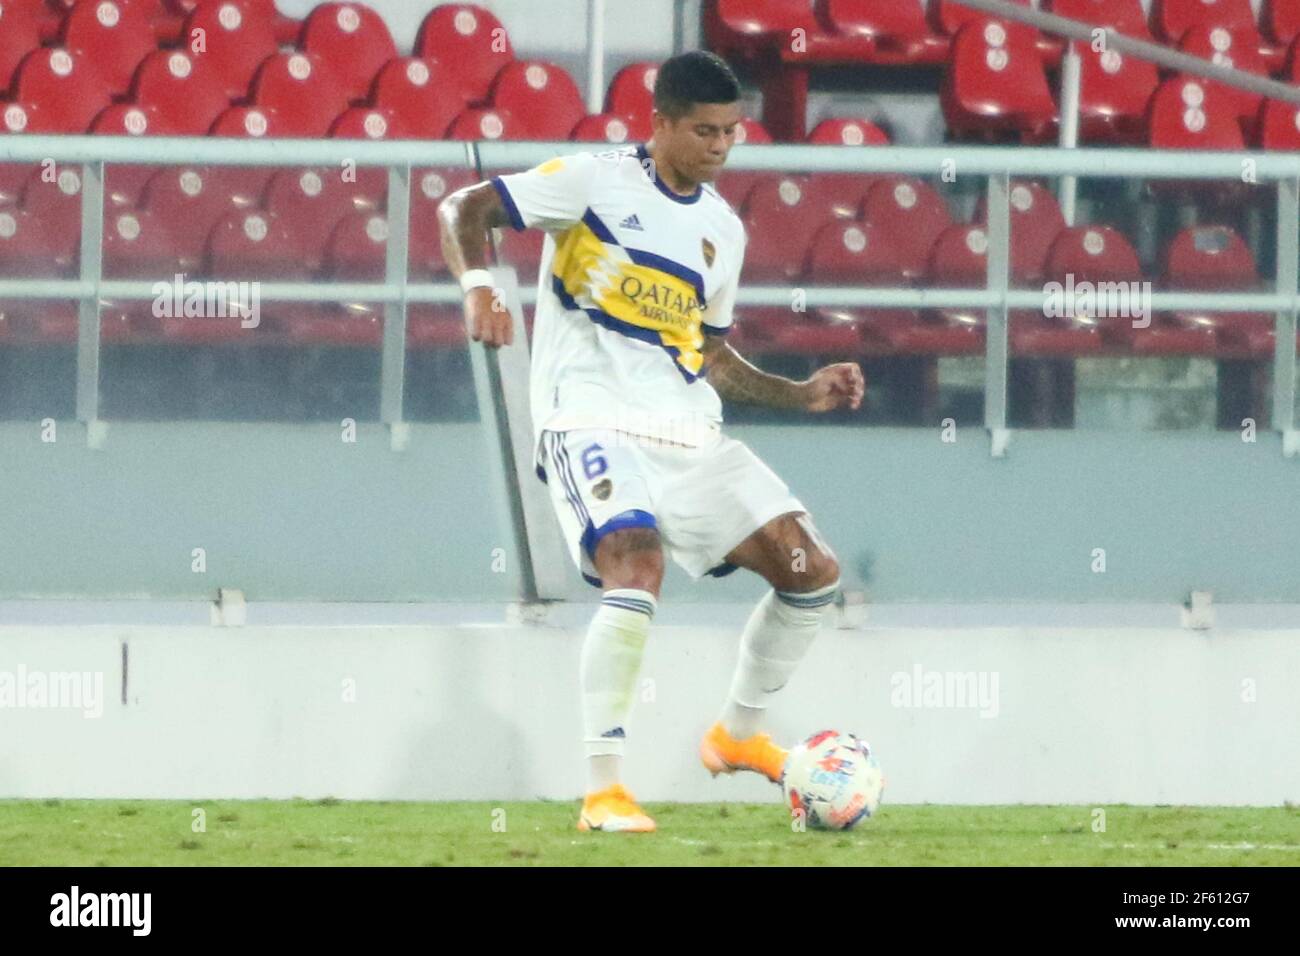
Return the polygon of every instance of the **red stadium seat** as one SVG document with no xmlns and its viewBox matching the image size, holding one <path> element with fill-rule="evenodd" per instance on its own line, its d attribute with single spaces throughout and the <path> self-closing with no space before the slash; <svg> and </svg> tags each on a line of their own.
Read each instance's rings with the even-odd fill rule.
<svg viewBox="0 0 1300 956">
<path fill-rule="evenodd" d="M 36 213 L 19 208 L 8 207 L 0 210 L 0 276 L 32 278 L 72 278 L 76 263 L 76 246 L 69 253 L 65 234 L 59 233 L 54 224 Z"/>
<path fill-rule="evenodd" d="M 860 146 L 867 145 L 889 145 L 890 141 L 888 135 L 873 123 L 865 120 L 837 118 L 822 120 L 808 135 L 807 143 L 814 144 Z"/>
<path fill-rule="evenodd" d="M 1153 63 L 1112 50 L 1098 52 L 1089 44 L 1075 43 L 1080 61 L 1079 140 L 1086 143 L 1137 145 L 1146 141 L 1146 108 L 1159 82 L 1157 67 Z"/>
<path fill-rule="evenodd" d="M 839 35 L 821 26 L 810 4 L 783 0 L 709 0 L 704 5 L 704 31 L 710 48 L 726 58 L 746 60 L 757 69 L 762 85 L 764 122 L 774 137 L 785 142 L 804 140 L 810 72 L 815 67 L 874 63 L 885 59 L 871 38 L 860 35 Z"/>
<path fill-rule="evenodd" d="M 608 113 L 585 116 L 574 128 L 568 138 L 575 141 L 592 142 L 604 142 L 618 144 L 626 143 L 632 141 L 632 131 L 627 120 L 622 117 Z"/>
<path fill-rule="evenodd" d="M 328 239 L 325 270 L 328 276 L 335 281 L 380 282 L 384 280 L 387 242 L 389 233 L 387 221 L 382 214 L 372 211 L 350 213 L 337 223 Z M 281 318 L 279 324 L 289 340 L 297 344 L 377 347 L 382 340 L 383 306 L 369 303 L 343 303 L 311 311 L 300 311 Z"/>
<path fill-rule="evenodd" d="M 102 111 L 92 124 L 91 133 L 109 135 L 180 135 L 178 131 L 152 107 L 126 104 L 116 104 Z M 136 206 L 146 182 L 158 171 L 156 166 L 140 164 L 108 164 L 105 168 L 105 196 L 111 206 Z"/>
<path fill-rule="evenodd" d="M 180 135 L 199 136 L 207 134 L 215 122 L 229 106 L 230 102 L 218 75 L 212 70 L 202 54 L 193 55 L 181 50 L 159 51 L 147 56 L 139 67 L 133 85 L 132 92 L 135 103 L 156 109 L 170 128 Z"/>
<path fill-rule="evenodd" d="M 1148 109 L 1148 142 L 1151 147 L 1169 149 L 1239 150 L 1243 148 L 1243 135 L 1232 104 L 1221 99 L 1217 89 L 1194 77 L 1173 77 L 1163 82 L 1153 96 Z"/>
<path fill-rule="evenodd" d="M 335 78 L 329 66 L 317 56 L 301 53 L 281 53 L 267 59 L 259 68 L 253 83 L 253 105 L 274 109 L 279 115 L 281 130 L 279 135 L 295 137 L 324 137 L 335 119 L 349 107 L 348 91 Z"/>
<path fill-rule="evenodd" d="M 486 103 L 495 75 L 515 57 L 506 30 L 492 13 L 477 5 L 445 3 L 435 7 L 424 19 L 418 33 L 415 51 L 416 56 L 435 59 L 443 64 L 453 87 L 468 105 Z"/>
<path fill-rule="evenodd" d="M 265 208 L 273 217 L 286 223 L 293 235 L 297 237 L 308 269 L 313 272 L 319 270 L 324 262 L 326 246 L 337 225 L 343 218 L 356 212 L 374 213 L 377 207 L 358 192 L 357 185 L 344 182 L 338 169 L 323 168 L 289 169 L 277 171 L 266 188 Z"/>
<path fill-rule="evenodd" d="M 86 133 L 95 116 L 111 103 L 111 93 L 98 73 L 85 58 L 61 48 L 40 48 L 28 55 L 19 67 L 14 98 L 29 109 L 30 131 L 73 133 Z"/>
<path fill-rule="evenodd" d="M 186 273 L 195 263 L 185 261 L 178 251 L 178 245 L 168 225 L 150 213 L 130 208 L 120 210 L 106 218 L 103 251 L 103 275 L 109 279 L 147 279 L 171 281 L 175 275 Z M 155 325 L 152 300 L 123 300 L 101 302 L 101 337 L 107 340 L 122 340 Z"/>
<path fill-rule="evenodd" d="M 1140 0 L 1048 0 L 1045 7 L 1056 15 L 1097 25 L 1112 27 L 1122 35 L 1140 40 L 1151 41 L 1151 36 Z"/>
<path fill-rule="evenodd" d="M 1143 282 L 1143 275 L 1137 255 L 1129 241 L 1119 232 L 1105 225 L 1072 226 L 1063 230 L 1050 247 L 1045 274 L 1047 281 L 1061 283 L 1063 296 L 1069 288 L 1079 289 L 1085 284 Z M 1131 319 L 1100 316 L 1081 312 L 1079 315 L 1053 318 L 1038 314 L 1036 323 L 1022 319 L 1019 334 L 1024 351 L 1037 354 L 1057 354 L 1073 350 L 1076 355 L 1088 351 L 1095 345 L 1118 344 L 1134 351 L 1134 334 L 1142 331 L 1133 328 Z M 1086 310 L 1086 298 L 1077 298 L 1073 308 Z M 1071 304 L 1067 298 L 1062 304 L 1068 309 Z M 1101 339 L 1092 338 L 1100 333 Z"/>
<path fill-rule="evenodd" d="M 1258 40 L 1258 32 L 1250 0 L 1166 0 L 1153 0 L 1151 12 L 1152 31 L 1157 39 L 1172 44 L 1177 44 L 1189 30 L 1197 26 L 1224 27 L 1248 31 Z"/>
<path fill-rule="evenodd" d="M 1041 281 L 1045 271 L 1048 252 L 1054 240 L 1066 226 L 1063 215 L 1054 194 L 1035 182 L 1017 181 L 1012 183 L 1009 199 L 1011 246 L 1010 272 L 1012 281 L 1031 284 Z M 977 206 L 975 219 L 982 228 L 987 226 L 985 201 L 982 197 Z"/>
<path fill-rule="evenodd" d="M 224 216 L 237 210 L 237 199 L 229 190 L 223 189 L 218 171 L 204 167 L 166 167 L 156 171 L 144 187 L 139 206 L 166 229 L 187 272 L 195 272 L 204 261 L 208 237 L 215 223 Z"/>
<path fill-rule="evenodd" d="M 268 107 L 238 106 L 226 109 L 214 122 L 210 132 L 211 136 L 260 139 L 292 135 L 285 130 L 278 111 Z M 211 170 L 208 178 L 210 187 L 229 193 L 240 206 L 255 206 L 274 170 L 266 167 L 224 167 Z"/>
<path fill-rule="evenodd" d="M 401 121 L 393 111 L 380 108 L 354 107 L 347 110 L 338 117 L 331 126 L 329 135 L 333 138 L 343 138 L 377 140 L 384 140 L 408 138 L 409 134 Z"/>
<path fill-rule="evenodd" d="M 930 6 L 930 14 L 937 29 L 943 34 L 955 37 L 963 27 L 970 23 L 980 23 L 996 18 L 984 11 L 947 0 L 936 0 Z M 1037 36 L 1037 31 L 1027 25 L 1005 21 L 999 21 L 1015 32 L 1032 37 Z M 1010 0 L 1024 6 L 1033 6 L 1028 0 Z"/>
<path fill-rule="evenodd" d="M 940 101 L 949 130 L 956 137 L 1016 134 L 1030 140 L 1040 140 L 1052 135 L 1056 114 L 1042 62 L 1030 39 L 997 21 L 973 21 L 961 29 L 953 40 L 953 54 L 941 87 Z"/>
<path fill-rule="evenodd" d="M 498 73 L 492 88 L 492 104 L 495 109 L 507 111 L 516 119 L 513 138 L 552 140 L 566 139 L 586 113 L 578 88 L 566 71 L 555 65 L 538 61 L 517 61 L 506 66 Z"/>
<path fill-rule="evenodd" d="M 202 31 L 203 53 L 194 52 L 205 59 L 211 71 L 219 78 L 225 93 L 230 99 L 240 99 L 246 96 L 253 78 L 260 64 L 278 52 L 272 17 L 243 2 L 224 0 L 224 2 L 203 2 L 186 19 L 184 34 L 193 48 L 197 31 Z"/>
<path fill-rule="evenodd" d="M 448 129 L 446 138 L 454 140 L 490 140 L 523 138 L 515 130 L 515 122 L 512 115 L 505 110 L 472 108 L 464 110 L 459 114 Z"/>
<path fill-rule="evenodd" d="M 1166 249 L 1163 285 L 1171 290 L 1186 291 L 1258 291 L 1261 284 L 1254 259 L 1247 245 L 1235 231 L 1225 226 L 1198 226 L 1184 229 L 1177 234 Z M 1212 313 L 1192 310 L 1177 313 L 1170 317 L 1175 325 L 1188 332 L 1214 332 L 1214 345 L 1227 349 L 1266 354 L 1271 353 L 1274 328 L 1273 316 L 1265 313 Z M 1209 345 L 1192 340 L 1204 349 Z"/>
<path fill-rule="evenodd" d="M 277 42 L 283 46 L 290 46 L 296 44 L 300 37 L 303 22 L 281 14 L 277 9 L 276 0 L 242 0 L 255 14 L 268 19 L 272 22 Z"/>
<path fill-rule="evenodd" d="M 983 225 L 954 224 L 943 230 L 933 244 L 928 265 L 929 281 L 939 287 L 981 289 L 987 287 L 987 264 L 988 238 Z M 910 351 L 931 351 L 948 352 L 965 345 L 960 351 L 971 351 L 974 344 L 984 347 L 982 337 L 986 322 L 986 315 L 983 309 L 962 307 L 932 310 L 926 317 L 925 335 L 933 340 L 926 349 L 916 342 Z"/>
<path fill-rule="evenodd" d="M 65 238 L 40 216 L 16 207 L 0 208 L 0 276 L 8 278 L 74 278 L 76 265 L 76 249 L 67 250 Z M 67 301 L 12 300 L 0 302 L 0 339 L 12 338 L 24 333 L 39 340 L 75 341 L 77 312 L 75 304 Z"/>
<path fill-rule="evenodd" d="M 398 51 L 386 23 L 378 13 L 366 5 L 354 3 L 323 3 L 313 9 L 304 26 L 300 48 L 330 64 L 351 99 L 358 100 L 368 98 L 374 79 L 384 64 L 398 56 Z"/>
<path fill-rule="evenodd" d="M 214 136 L 246 138 L 273 138 L 286 135 L 280 128 L 279 115 L 275 109 L 244 106 L 226 108 L 214 122 L 209 132 Z"/>
<path fill-rule="evenodd" d="M 11 0 L 0 1 L 0 89 L 8 90 L 11 86 L 19 65 L 28 53 L 40 46 L 40 23 L 33 10 Z"/>
<path fill-rule="evenodd" d="M 460 96 L 448 93 L 446 71 L 437 61 L 411 57 L 391 59 L 380 71 L 375 81 L 373 103 L 379 109 L 391 111 L 412 136 L 423 139 L 441 139 L 463 106 Z"/>
<path fill-rule="evenodd" d="M 624 67 L 615 75 L 606 93 L 604 109 L 607 113 L 636 119 L 648 125 L 653 108 L 653 91 L 658 72 L 658 64 L 651 62 L 637 62 Z"/>
<path fill-rule="evenodd" d="M 1266 77 L 1269 72 L 1258 50 L 1258 39 L 1255 35 L 1222 27 L 1194 26 L 1184 34 L 1179 44 L 1179 50 L 1224 66 Z M 1218 91 L 1218 98 L 1232 106 L 1239 122 L 1250 130 L 1259 112 L 1263 97 L 1249 91 L 1207 79 L 1203 84 Z"/>
<path fill-rule="evenodd" d="M 926 183 L 913 177 L 877 181 L 869 190 L 862 210 L 864 219 L 889 231 L 897 248 L 904 275 L 910 280 L 923 278 L 926 274 L 930 250 L 938 237 L 953 221 L 942 196 Z"/>
<path fill-rule="evenodd" d="M 267 280 L 272 281 L 304 281 L 312 277 L 303 255 L 300 238 L 292 232 L 287 223 L 259 210 L 230 213 L 216 223 L 208 238 L 208 273 L 226 282 Z M 226 340 L 248 334 L 236 316 L 228 319 L 163 319 L 163 332 L 170 337 L 188 340 L 199 338 Z M 292 303 L 263 303 L 261 328 L 315 313 L 319 307 Z"/>
<path fill-rule="evenodd" d="M 46 236 L 53 245 L 53 256 L 60 261 L 74 259 L 80 244 L 82 209 L 82 180 L 80 168 L 72 164 L 34 170 L 23 190 L 21 207 L 24 211 L 38 218 L 48 230 Z"/>
<path fill-rule="evenodd" d="M 80 0 L 62 22 L 62 45 L 75 55 L 85 58 L 102 78 L 105 85 L 115 94 L 126 93 L 139 62 L 156 49 L 152 22 L 144 9 L 136 4 L 111 0 Z"/>
<path fill-rule="evenodd" d="M 822 20 L 828 23 L 840 34 L 863 36 L 872 40 L 881 58 L 903 63 L 940 63 L 946 58 L 949 47 L 948 39 L 933 32 L 926 20 L 923 5 L 915 2 L 888 0 L 817 0 L 817 10 Z"/>
<path fill-rule="evenodd" d="M 823 225 L 814 236 L 808 253 L 807 276 L 809 281 L 835 285 L 906 284 L 901 262 L 887 230 L 871 224 L 849 220 L 837 220 Z"/>
<path fill-rule="evenodd" d="M 1279 46 L 1288 47 L 1300 34 L 1300 2 L 1296 0 L 1263 0 L 1260 16 L 1260 24 L 1266 37 Z"/>
<path fill-rule="evenodd" d="M 16 204 L 19 200 L 27 181 L 36 167 L 29 164 L 11 163 L 0 163 L 0 206 Z M 18 134 L 40 131 L 32 127 L 32 110 L 18 103 L 8 103 L 0 102 L 0 123 L 4 134 Z"/>
<path fill-rule="evenodd" d="M 1300 151 L 1300 105 L 1269 99 L 1264 102 L 1258 122 L 1258 144 L 1262 149 Z"/>
<path fill-rule="evenodd" d="M 809 245 L 817 229 L 833 215 L 808 192 L 808 178 L 799 176 L 786 176 L 773 180 L 763 180 L 756 184 L 743 211 L 749 239 L 744 271 L 748 281 L 795 281 L 802 275 Z"/>
<path fill-rule="evenodd" d="M 780 0 L 714 0 L 706 5 L 705 28 L 709 47 L 723 55 L 753 56 L 755 52 L 764 48 L 767 41 L 787 38 L 793 30 L 802 29 L 808 35 L 817 31 L 817 24 L 810 4 L 784 2 Z"/>
<path fill-rule="evenodd" d="M 344 138 L 374 140 L 387 140 L 408 138 L 407 132 L 393 113 L 378 109 L 355 107 L 342 114 L 330 129 L 331 138 Z M 386 203 L 388 176 L 387 169 L 379 167 L 357 167 L 355 171 L 355 191 L 381 207 Z"/>
<path fill-rule="evenodd" d="M 819 172 L 808 177 L 804 188 L 815 205 L 826 209 L 829 215 L 852 218 L 856 216 L 869 190 L 881 177 L 870 174 Z M 809 143 L 830 145 L 867 146 L 888 145 L 889 140 L 886 134 L 873 124 L 864 120 L 844 119 L 827 119 L 819 123 L 809 135 Z"/>
<path fill-rule="evenodd" d="M 1076 282 L 1141 281 L 1143 276 L 1136 252 L 1123 234 L 1110 227 L 1098 225 L 1068 227 L 1060 232 L 1050 248 L 1045 273 L 1049 280 L 1062 281 L 1067 274 L 1072 274 Z"/>
<path fill-rule="evenodd" d="M 818 172 L 798 179 L 804 195 L 804 207 L 820 221 L 832 218 L 857 218 L 870 190 L 882 177 L 870 174 Z"/>
<path fill-rule="evenodd" d="M 1041 34 L 1034 28 L 1022 23 L 993 17 L 981 10 L 945 0 L 934 0 L 930 5 L 930 15 L 939 33 L 954 38 L 966 25 L 985 23 L 994 20 L 1004 27 L 1007 33 L 1016 37 L 1018 44 L 1028 44 L 1036 49 L 1045 66 L 1056 67 L 1064 50 L 1064 43 L 1059 38 Z M 1023 6 L 1033 7 L 1031 0 L 1010 0 Z"/>
<path fill-rule="evenodd" d="M 100 112 L 92 122 L 90 132 L 105 135 L 129 135 L 133 136 L 146 135 L 180 135 L 175 127 L 154 107 L 149 105 L 120 103 L 110 106 Z"/>
</svg>

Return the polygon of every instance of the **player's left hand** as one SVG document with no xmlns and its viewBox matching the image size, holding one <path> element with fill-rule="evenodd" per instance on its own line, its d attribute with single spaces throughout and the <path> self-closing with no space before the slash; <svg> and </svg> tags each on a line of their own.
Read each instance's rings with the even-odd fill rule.
<svg viewBox="0 0 1300 956">
<path fill-rule="evenodd" d="M 865 391 L 865 380 L 860 367 L 855 363 L 837 363 L 819 369 L 804 383 L 805 393 L 805 409 L 811 412 L 824 412 L 846 407 L 856 410 L 861 406 Z"/>
</svg>

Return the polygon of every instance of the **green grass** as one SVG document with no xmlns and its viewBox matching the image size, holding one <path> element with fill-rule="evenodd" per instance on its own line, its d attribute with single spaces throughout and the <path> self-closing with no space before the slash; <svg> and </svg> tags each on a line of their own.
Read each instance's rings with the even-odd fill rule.
<svg viewBox="0 0 1300 956">
<path fill-rule="evenodd" d="M 1300 865 L 1300 808 L 1292 805 L 1270 809 L 1105 806 L 1105 832 L 1093 832 L 1093 806 L 890 806 L 849 833 L 795 832 L 779 804 L 646 804 L 660 828 L 647 835 L 583 834 L 574 830 L 578 802 L 441 803 L 323 801 L 154 801 L 70 800 L 0 801 L 0 865 L 770 865 Z M 203 810 L 205 832 L 194 832 L 195 809 Z"/>
</svg>

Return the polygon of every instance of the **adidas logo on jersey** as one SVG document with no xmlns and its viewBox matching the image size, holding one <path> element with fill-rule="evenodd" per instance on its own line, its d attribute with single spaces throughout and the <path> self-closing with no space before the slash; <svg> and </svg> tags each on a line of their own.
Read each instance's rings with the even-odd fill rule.
<svg viewBox="0 0 1300 956">
<path fill-rule="evenodd" d="M 636 214 L 632 214 L 618 224 L 620 228 L 640 231 L 644 231 Z"/>
</svg>

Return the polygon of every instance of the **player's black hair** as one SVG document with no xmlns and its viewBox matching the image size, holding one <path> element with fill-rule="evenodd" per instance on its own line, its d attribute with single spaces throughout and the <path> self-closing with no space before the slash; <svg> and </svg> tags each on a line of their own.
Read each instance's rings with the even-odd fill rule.
<svg viewBox="0 0 1300 956">
<path fill-rule="evenodd" d="M 737 78 L 726 62 L 712 52 L 696 50 L 683 53 L 666 60 L 659 68 L 654 87 L 653 100 L 656 109 L 675 121 L 690 112 L 695 103 L 732 103 L 740 98 L 740 87 Z"/>
</svg>

